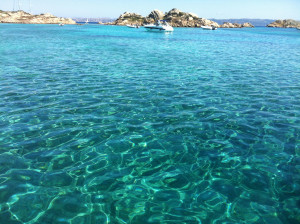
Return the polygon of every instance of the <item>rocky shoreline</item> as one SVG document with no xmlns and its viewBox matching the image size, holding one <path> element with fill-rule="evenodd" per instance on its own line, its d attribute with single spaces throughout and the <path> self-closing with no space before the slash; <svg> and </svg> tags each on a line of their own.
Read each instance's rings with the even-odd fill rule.
<svg viewBox="0 0 300 224">
<path fill-rule="evenodd" d="M 230 23 L 226 22 L 220 26 L 217 22 L 203 18 L 198 17 L 197 15 L 193 13 L 183 12 L 175 8 L 164 14 L 161 10 L 153 10 L 146 18 L 140 15 L 135 13 L 125 12 L 116 20 L 114 22 L 106 23 L 106 25 L 117 25 L 121 26 L 130 25 L 136 24 L 141 26 L 145 24 L 153 23 L 158 20 L 165 20 L 173 27 L 193 27 L 210 26 L 214 26 L 220 28 L 242 28 L 246 27 L 250 28 L 255 27 L 249 23 L 237 24 L 239 23 Z"/>
<path fill-rule="evenodd" d="M 210 26 L 214 26 L 218 28 L 250 28 L 254 27 L 251 23 L 247 22 L 242 24 L 236 23 L 225 22 L 221 25 L 214 21 L 203 18 L 198 17 L 195 13 L 183 12 L 175 8 L 165 13 L 159 10 L 153 10 L 148 16 L 144 17 L 136 13 L 124 12 L 119 18 L 112 22 L 104 23 L 106 25 L 116 25 L 120 26 L 133 25 L 140 25 L 140 26 L 156 22 L 158 20 L 165 20 L 173 27 L 193 27 Z M 77 24 L 73 19 L 67 18 L 57 17 L 49 13 L 37 15 L 30 14 L 21 10 L 19 11 L 4 11 L 0 10 L 0 23 L 9 23 L 32 24 Z M 267 27 L 290 28 L 300 28 L 300 22 L 290 19 L 287 20 L 277 20 L 267 25 Z"/>
<path fill-rule="evenodd" d="M 267 27 L 286 28 L 299 28 L 300 26 L 300 22 L 295 20 L 289 19 L 287 20 L 277 20 L 272 23 L 268 24 Z"/>
<path fill-rule="evenodd" d="M 1 11 L 0 9 L 0 23 L 10 23 L 31 24 L 61 24 L 59 23 L 68 24 L 77 24 L 74 20 L 60 17 L 52 16 L 54 15 L 48 13 L 44 14 L 37 15 L 33 15 L 29 13 L 22 11 L 23 10 L 17 11 Z"/>
</svg>

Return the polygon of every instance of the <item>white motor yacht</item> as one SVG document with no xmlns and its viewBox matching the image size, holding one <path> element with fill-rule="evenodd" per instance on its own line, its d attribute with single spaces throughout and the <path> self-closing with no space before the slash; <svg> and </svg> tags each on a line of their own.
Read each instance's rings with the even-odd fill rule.
<svg viewBox="0 0 300 224">
<path fill-rule="evenodd" d="M 213 26 L 201 26 L 202 29 L 207 30 L 217 30 L 217 27 Z"/>
<path fill-rule="evenodd" d="M 158 21 L 154 24 L 145 25 L 144 27 L 147 31 L 162 32 L 170 32 L 174 31 L 173 27 L 168 24 L 167 21 L 163 20 L 160 20 Z"/>
</svg>

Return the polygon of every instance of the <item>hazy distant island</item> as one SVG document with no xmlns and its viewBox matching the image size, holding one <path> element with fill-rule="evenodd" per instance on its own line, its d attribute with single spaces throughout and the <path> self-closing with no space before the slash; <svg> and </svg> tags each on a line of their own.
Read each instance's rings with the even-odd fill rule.
<svg viewBox="0 0 300 224">
<path fill-rule="evenodd" d="M 234 28 L 251 27 L 255 27 L 251 23 L 247 22 L 242 24 L 226 22 L 221 25 L 214 21 L 203 18 L 198 17 L 195 13 L 182 12 L 181 10 L 175 8 L 165 13 L 157 9 L 152 11 L 148 16 L 144 17 L 139 14 L 135 13 L 125 12 L 117 19 L 113 22 L 107 23 L 109 25 L 121 25 L 121 26 L 133 24 L 141 25 L 146 24 L 153 23 L 157 20 L 166 20 L 171 26 L 176 27 L 194 27 L 209 26 L 213 26 L 223 28 Z"/>
<path fill-rule="evenodd" d="M 98 23 L 102 24 L 103 23 L 107 23 L 112 22 L 116 20 L 116 18 L 101 17 L 97 18 L 87 18 L 77 17 L 73 17 L 75 18 L 71 18 L 78 23 L 82 23 L 86 22 L 87 19 L 90 22 L 94 23 Z"/>
<path fill-rule="evenodd" d="M 257 27 L 265 27 L 269 24 L 275 21 L 274 19 L 251 19 L 247 18 L 237 19 L 219 19 L 212 18 L 208 19 L 217 22 L 218 24 L 222 24 L 226 22 L 228 22 L 234 24 L 234 23 L 241 24 L 249 22 L 250 23 L 254 26 Z"/>
<path fill-rule="evenodd" d="M 1 11 L 0 9 L 0 23 L 11 23 L 32 24 L 57 24 L 61 23 L 66 24 L 77 24 L 74 20 L 60 17 L 52 16 L 54 15 L 48 13 L 44 14 L 37 15 L 33 15 L 29 13 L 25 12 L 21 10 L 17 11 Z"/>
</svg>

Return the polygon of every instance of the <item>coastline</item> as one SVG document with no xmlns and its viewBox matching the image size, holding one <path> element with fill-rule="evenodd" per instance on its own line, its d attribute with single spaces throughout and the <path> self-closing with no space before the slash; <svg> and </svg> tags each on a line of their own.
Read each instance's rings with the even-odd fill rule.
<svg viewBox="0 0 300 224">
<path fill-rule="evenodd" d="M 175 8 L 165 13 L 161 11 L 156 9 L 150 12 L 148 16 L 144 17 L 136 13 L 125 12 L 118 17 L 115 21 L 111 22 L 102 22 L 94 23 L 92 24 L 110 25 L 114 25 L 123 26 L 136 24 L 140 26 L 153 23 L 158 20 L 165 20 L 173 27 L 190 27 L 213 26 L 219 28 L 252 28 L 255 26 L 246 20 L 248 19 L 228 19 L 228 21 L 225 19 L 221 20 L 215 19 L 216 21 L 212 19 L 207 19 L 199 17 L 195 13 L 183 12 L 180 10 Z M 27 12 L 21 10 L 17 11 L 4 11 L 0 10 L 0 23 L 4 23 L 27 24 L 59 24 L 78 25 L 82 24 L 81 22 L 77 23 L 75 19 L 59 17 L 57 17 L 49 13 L 34 15 Z M 300 28 L 300 22 L 295 20 L 289 19 L 284 20 L 276 20 L 266 25 L 266 27 L 294 28 Z M 218 22 L 223 22 L 223 24 L 219 24 Z M 243 23 L 238 23 L 239 20 Z M 265 20 L 269 22 L 271 20 Z"/>
<path fill-rule="evenodd" d="M 0 23 L 8 23 L 29 24 L 71 24 L 75 25 L 76 23 L 75 21 L 69 18 L 57 17 L 49 13 L 42 14 L 36 15 L 20 10 L 18 11 L 0 11 Z"/>
</svg>

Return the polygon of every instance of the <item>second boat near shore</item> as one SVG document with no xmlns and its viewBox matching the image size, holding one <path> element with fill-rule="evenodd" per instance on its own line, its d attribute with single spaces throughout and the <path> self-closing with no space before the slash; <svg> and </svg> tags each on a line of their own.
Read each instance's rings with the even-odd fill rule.
<svg viewBox="0 0 300 224">
<path fill-rule="evenodd" d="M 202 29 L 207 30 L 217 30 L 217 27 L 213 26 L 201 26 Z"/>
</svg>

